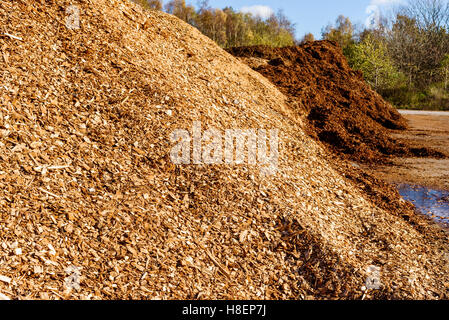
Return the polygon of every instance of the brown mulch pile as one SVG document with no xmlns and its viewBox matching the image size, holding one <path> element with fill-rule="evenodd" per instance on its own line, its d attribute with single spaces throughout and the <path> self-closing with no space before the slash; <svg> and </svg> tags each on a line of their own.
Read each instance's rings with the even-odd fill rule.
<svg viewBox="0 0 449 320">
<path fill-rule="evenodd" d="M 370 162 L 384 160 L 391 155 L 402 156 L 407 155 L 421 157 L 444 157 L 445 155 L 429 148 L 412 146 L 391 137 L 390 130 L 404 130 L 407 126 L 406 122 L 394 108 L 386 102 L 364 81 L 362 73 L 351 69 L 339 46 L 335 42 L 325 41 L 317 41 L 294 47 L 276 48 L 261 46 L 232 48 L 228 50 L 233 55 L 240 58 L 254 69 L 266 77 L 290 98 L 292 105 L 299 108 L 299 112 L 307 114 L 310 135 L 324 143 L 331 149 L 354 161 Z"/>
<path fill-rule="evenodd" d="M 429 235 L 407 219 L 376 205 L 357 187 L 330 166 L 324 149 L 306 134 L 301 118 L 288 106 L 288 100 L 273 84 L 227 53 L 195 29 L 176 18 L 161 12 L 148 12 L 126 0 L 79 0 L 81 29 L 71 30 L 66 28 L 67 8 L 74 1 L 54 0 L 7 0 L 0 2 L 0 240 L 0 299 L 311 299 L 334 298 L 447 298 L 449 284 L 447 238 L 440 234 Z M 169 160 L 173 144 L 168 137 L 177 129 L 191 130 L 193 121 L 201 121 L 202 127 L 220 130 L 252 128 L 279 129 L 279 172 L 265 177 L 259 166 L 199 165 L 176 166 Z M 382 273 L 379 290 L 367 289 L 366 284 L 374 265 Z"/>
</svg>

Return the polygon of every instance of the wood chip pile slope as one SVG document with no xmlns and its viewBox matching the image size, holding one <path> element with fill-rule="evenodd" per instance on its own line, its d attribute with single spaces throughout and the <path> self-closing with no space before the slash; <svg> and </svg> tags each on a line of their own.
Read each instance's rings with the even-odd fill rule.
<svg viewBox="0 0 449 320">
<path fill-rule="evenodd" d="M 90 299 L 218 298 L 222 299 L 361 298 L 371 264 L 381 268 L 382 289 L 367 291 L 364 297 L 430 298 L 447 297 L 446 249 L 432 243 L 405 221 L 373 205 L 355 188 L 329 166 L 322 156 L 324 151 L 303 133 L 301 120 L 289 113 L 285 97 L 269 81 L 239 62 L 194 29 L 176 18 L 160 12 L 147 12 L 125 0 L 79 0 L 81 29 L 69 30 L 66 26 L 66 9 L 73 1 L 42 0 L 38 1 L 0 1 L 0 217 L 0 292 L 2 297 L 25 299 L 53 298 Z M 176 129 L 190 129 L 194 121 L 201 121 L 204 129 L 214 127 L 221 131 L 236 128 L 280 129 L 280 163 L 277 175 L 263 177 L 256 166 L 174 166 L 169 158 L 171 143 L 168 136 Z"/>
</svg>

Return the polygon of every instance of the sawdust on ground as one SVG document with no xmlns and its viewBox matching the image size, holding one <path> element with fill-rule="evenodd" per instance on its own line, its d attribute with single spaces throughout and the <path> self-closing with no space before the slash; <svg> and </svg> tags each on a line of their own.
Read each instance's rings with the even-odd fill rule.
<svg viewBox="0 0 449 320">
<path fill-rule="evenodd" d="M 383 179 L 392 183 L 405 183 L 424 186 L 440 190 L 449 190 L 449 159 L 443 159 L 421 158 L 411 157 L 395 157 L 390 165 L 375 166 L 371 166 L 367 169 L 373 170 L 375 174 Z M 411 145 L 426 145 L 434 149 L 444 153 L 449 154 L 449 112 L 446 112 L 406 111 L 402 114 L 407 120 L 409 124 L 409 130 L 402 132 L 397 132 L 393 135 L 399 139 L 406 140 Z"/>
</svg>

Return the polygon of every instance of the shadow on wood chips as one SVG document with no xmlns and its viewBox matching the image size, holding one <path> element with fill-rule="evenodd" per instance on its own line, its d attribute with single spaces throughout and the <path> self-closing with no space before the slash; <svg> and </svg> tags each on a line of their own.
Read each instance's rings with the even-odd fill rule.
<svg viewBox="0 0 449 320">
<path fill-rule="evenodd" d="M 433 157 L 438 158 L 446 157 L 443 153 L 423 146 L 411 146 L 407 143 L 394 138 L 390 135 L 391 130 L 403 130 L 407 128 L 406 120 L 364 81 L 362 73 L 351 69 L 339 46 L 335 43 L 330 41 L 314 41 L 300 46 L 280 48 L 261 46 L 230 48 L 228 52 L 241 59 L 251 67 L 266 77 L 290 98 L 291 104 L 307 115 L 309 134 L 346 158 L 364 163 L 387 161 L 389 156 Z"/>
</svg>

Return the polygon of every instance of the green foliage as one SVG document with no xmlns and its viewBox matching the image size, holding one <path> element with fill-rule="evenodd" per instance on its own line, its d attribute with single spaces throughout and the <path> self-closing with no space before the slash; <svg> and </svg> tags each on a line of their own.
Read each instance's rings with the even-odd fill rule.
<svg viewBox="0 0 449 320">
<path fill-rule="evenodd" d="M 372 34 L 368 34 L 361 42 L 350 44 L 344 48 L 344 52 L 352 68 L 358 70 L 362 71 L 367 82 L 376 90 L 399 87 L 404 83 L 405 77 L 396 69 L 392 60 L 388 54 L 388 50 L 384 42 L 375 38 Z"/>
<path fill-rule="evenodd" d="M 347 17 L 340 15 L 333 24 L 327 25 L 322 31 L 323 39 L 334 41 L 339 44 L 353 69 L 362 71 L 367 82 L 385 98 L 398 107 L 441 109 L 449 109 L 449 0 L 411 0 L 389 18 L 381 16 L 377 27 L 373 29 L 359 29 Z M 312 34 L 306 34 L 301 41 L 295 42 L 295 27 L 283 13 L 279 12 L 266 19 L 239 12 L 230 7 L 222 9 L 211 8 L 206 0 L 201 1 L 198 9 L 186 4 L 185 0 L 169 0 L 165 6 L 165 10 L 190 24 L 223 47 L 262 45 L 281 47 L 315 40 Z M 162 0 L 132 0 L 149 9 L 162 10 Z"/>
<path fill-rule="evenodd" d="M 277 47 L 282 47 L 287 46 L 294 45 L 295 40 L 292 32 L 285 28 L 280 25 L 280 20 L 274 15 L 266 20 L 248 15 L 247 17 L 249 26 L 251 31 L 251 37 L 246 39 L 246 43 L 237 44 L 237 46 L 263 45 L 267 45 Z M 241 13 L 237 13 L 237 15 L 241 15 Z"/>
<path fill-rule="evenodd" d="M 362 71 L 367 82 L 385 98 L 397 106 L 418 109 L 426 108 L 430 109 L 449 110 L 449 0 L 414 0 L 406 3 L 403 7 L 388 18 L 381 16 L 377 27 L 357 31 L 349 19 L 343 16 L 339 16 L 335 23 L 324 28 L 322 34 L 324 39 L 335 41 L 339 43 L 352 68 Z"/>
<path fill-rule="evenodd" d="M 406 86 L 399 89 L 395 89 L 384 93 L 385 98 L 398 108 L 407 109 L 424 110 L 422 109 L 431 110 L 449 110 L 449 93 L 438 85 L 431 87 L 425 91 L 421 91 L 416 89 L 409 90 Z"/>
<path fill-rule="evenodd" d="M 444 90 L 448 90 L 449 88 L 449 54 L 446 54 L 443 59 L 441 63 L 441 73 L 443 77 L 444 81 Z"/>
<path fill-rule="evenodd" d="M 295 41 L 295 31 L 294 26 L 285 16 L 282 12 L 272 16 L 265 20 L 251 15 L 235 11 L 232 7 L 228 7 L 222 10 L 209 8 L 208 6 L 202 6 L 197 13 L 195 22 L 192 24 L 196 27 L 203 33 L 218 43 L 221 47 L 230 47 L 260 45 L 267 45 L 279 47 L 294 45 Z"/>
</svg>

